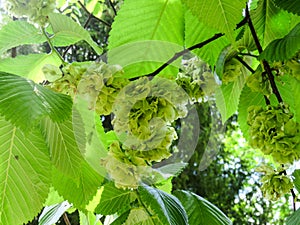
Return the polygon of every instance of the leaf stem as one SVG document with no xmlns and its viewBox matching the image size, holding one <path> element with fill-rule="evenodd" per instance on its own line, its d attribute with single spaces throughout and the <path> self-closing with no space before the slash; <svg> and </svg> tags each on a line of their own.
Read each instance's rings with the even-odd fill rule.
<svg viewBox="0 0 300 225">
<path fill-rule="evenodd" d="M 115 15 L 117 15 L 117 13 L 116 9 L 113 4 L 111 0 L 108 0 L 109 3 L 111 7 L 114 12 Z"/>
<path fill-rule="evenodd" d="M 271 85 L 272 90 L 276 97 L 279 103 L 282 103 L 283 101 L 283 100 L 276 85 L 273 73 L 269 64 L 266 60 L 262 60 L 262 63 L 264 68 L 266 72 Z M 250 16 L 248 5 L 246 5 L 246 16 L 249 27 L 255 43 L 258 51 L 260 55 L 263 51 L 263 50 L 258 37 L 251 19 Z"/>
<path fill-rule="evenodd" d="M 46 32 L 45 28 L 41 28 L 43 33 L 46 38 L 51 50 L 52 51 L 58 56 L 64 66 L 66 63 L 60 54 L 54 46 L 47 33 Z"/>
</svg>

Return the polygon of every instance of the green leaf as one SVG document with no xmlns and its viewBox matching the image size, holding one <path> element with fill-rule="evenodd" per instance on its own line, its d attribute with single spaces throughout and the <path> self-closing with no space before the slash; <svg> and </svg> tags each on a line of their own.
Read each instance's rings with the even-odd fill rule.
<svg viewBox="0 0 300 225">
<path fill-rule="evenodd" d="M 40 54 L 18 55 L 17 57 L 13 58 L 7 58 L 0 60 L 0 71 L 15 74 L 30 79 L 36 82 L 41 82 L 45 79 L 44 75 L 42 71 L 43 66 L 47 64 L 51 64 L 57 66 L 58 68 L 61 63 L 59 58 L 56 54 L 52 53 L 50 54 L 40 53 Z"/>
<path fill-rule="evenodd" d="M 11 21 L 11 22 L 2 27 L 0 31 L 0 55 L 9 49 L 16 47 L 20 45 L 31 44 L 37 44 L 42 43 L 46 41 L 46 39 L 39 29 L 38 29 L 33 25 L 27 22 L 23 21 Z"/>
<path fill-rule="evenodd" d="M 246 85 L 245 85 L 240 96 L 240 98 L 238 108 L 238 122 L 240 126 L 241 131 L 243 132 L 243 136 L 247 139 L 249 139 L 248 133 L 249 127 L 248 123 L 247 125 L 248 107 L 252 105 L 256 105 L 265 107 L 266 106 L 264 98 L 262 94 L 257 92 L 252 92 L 250 88 Z"/>
<path fill-rule="evenodd" d="M 49 14 L 49 22 L 51 26 L 55 36 L 51 37 L 51 38 L 55 46 L 66 46 L 77 43 L 78 42 L 82 40 L 86 41 L 95 51 L 98 55 L 102 53 L 102 49 L 98 46 L 96 42 L 94 42 L 90 35 L 88 31 L 84 29 L 84 28 L 74 21 L 69 17 L 65 15 L 61 14 L 51 13 L 53 14 Z"/>
<path fill-rule="evenodd" d="M 0 72 L 0 114 L 5 116 L 5 118 L 25 131 L 31 129 L 42 117 L 49 116 L 54 121 L 62 121 L 70 116 L 72 103 L 71 98 L 66 95 L 56 93 L 30 80 L 11 74 Z"/>
<path fill-rule="evenodd" d="M 177 52 L 183 50 L 184 38 L 184 14 L 182 8 L 181 0 L 171 0 L 157 1 L 141 0 L 137 1 L 133 0 L 126 0 L 115 18 L 109 38 L 109 45 L 108 60 L 110 64 L 119 64 L 123 67 L 125 72 L 124 76 L 131 77 L 137 77 L 151 72 L 167 61 Z M 177 74 L 180 61 L 174 64 L 175 68 L 169 65 L 161 74 L 168 76 L 173 76 Z M 144 18 L 147 14 L 147 19 Z"/>
<path fill-rule="evenodd" d="M 41 130 L 42 130 L 49 148 L 50 149 L 51 159 L 55 167 L 63 173 L 71 177 L 76 178 L 80 175 L 81 166 L 81 162 L 84 160 L 79 149 L 78 148 L 77 143 L 75 139 L 73 129 L 72 120 L 68 120 L 61 123 L 57 123 L 53 122 L 49 119 L 44 119 L 41 123 Z"/>
<path fill-rule="evenodd" d="M 210 225 L 231 225 L 232 223 L 230 219 L 219 209 L 214 205 L 205 199 L 191 192 L 185 191 L 175 191 L 174 194 L 181 202 L 185 209 L 188 215 L 189 223 L 190 224 L 205 225 L 209 224 Z"/>
<path fill-rule="evenodd" d="M 237 24 L 241 21 L 242 17 L 242 12 L 246 5 L 246 1 L 236 0 L 213 0 L 209 1 L 205 0 L 182 0 L 188 7 L 195 16 L 197 16 L 198 20 L 206 25 L 218 30 L 218 31 L 227 35 L 229 40 L 233 43 L 235 41 L 234 32 L 233 32 Z M 198 24 L 198 21 L 194 23 Z"/>
<path fill-rule="evenodd" d="M 239 76 L 236 81 L 230 83 L 225 85 L 223 84 L 218 88 L 216 90 L 216 104 L 221 114 L 222 119 L 222 123 L 225 123 L 229 117 L 230 118 L 234 113 L 236 113 L 238 109 L 238 105 L 240 100 L 240 96 L 245 83 L 245 75 L 246 73 L 245 68 L 242 68 L 243 72 L 242 71 L 242 75 Z"/>
<path fill-rule="evenodd" d="M 273 39 L 281 38 L 285 35 L 290 31 L 290 27 L 287 23 L 291 17 L 287 12 L 281 10 L 275 6 L 273 0 L 260 0 L 256 9 L 250 14 L 256 31 L 261 41 L 261 44 L 263 48 L 269 44 Z"/>
<path fill-rule="evenodd" d="M 96 194 L 98 189 L 101 185 L 103 181 L 103 177 L 100 176 L 96 171 L 91 168 L 87 162 L 81 160 L 81 166 L 77 175 L 78 179 L 73 179 L 69 177 L 65 176 L 66 175 L 55 168 L 53 168 L 52 178 L 53 182 L 53 185 L 60 195 L 62 196 L 71 203 L 78 209 L 84 212 L 86 211 L 86 207 Z"/>
<path fill-rule="evenodd" d="M 297 211 L 292 214 L 292 215 L 287 218 L 286 225 L 293 225 L 300 224 L 300 209 L 297 210 Z"/>
<path fill-rule="evenodd" d="M 300 9 L 299 4 L 300 6 L 300 0 L 284 0 L 286 1 L 278 0 L 274 0 L 276 6 L 278 6 L 278 7 L 291 13 L 298 14 L 300 17 Z"/>
<path fill-rule="evenodd" d="M 58 221 L 65 211 L 69 209 L 72 205 L 70 204 L 66 201 L 63 202 L 58 204 L 55 204 L 50 206 L 46 206 L 43 210 L 40 216 L 38 221 L 39 223 L 39 225 L 48 225 L 57 223 Z"/>
<path fill-rule="evenodd" d="M 296 121 L 298 121 L 300 124 L 300 102 L 298 96 L 300 96 L 300 81 L 294 78 L 295 79 L 291 79 L 290 86 L 291 87 L 290 94 L 291 92 L 294 100 L 294 104 L 291 106 L 294 110 Z"/>
<path fill-rule="evenodd" d="M 260 56 L 260 59 L 265 59 L 271 61 L 282 61 L 287 60 L 291 58 L 299 51 L 300 47 L 300 23 L 299 23 L 285 36 L 283 38 L 272 41 L 266 48 Z"/>
<path fill-rule="evenodd" d="M 23 132 L 2 117 L 0 117 L 0 193 L 0 224 L 21 224 L 26 223 L 30 220 L 42 209 L 44 201 L 47 197 L 51 180 L 51 163 L 47 147 L 41 134 L 38 130 L 33 129 L 25 136 Z"/>
<path fill-rule="evenodd" d="M 190 11 L 187 11 L 185 15 L 185 45 L 186 47 L 190 47 L 196 44 L 204 41 L 214 36 L 214 34 L 218 33 L 217 30 L 208 26 L 204 22 L 200 21 L 197 20 L 197 16 L 193 15 Z M 212 66 L 216 63 L 218 57 L 223 48 L 229 44 L 229 43 L 228 39 L 224 36 L 210 43 L 199 49 L 193 50 L 193 52 L 197 55 L 203 60 L 205 61 Z"/>
<path fill-rule="evenodd" d="M 140 208 L 132 208 L 127 219 L 124 225 L 161 225 L 165 225 L 165 223 L 163 223 L 159 220 L 162 218 L 158 218 L 154 216 L 149 215 L 149 214 L 145 208 L 140 207 Z"/>
<path fill-rule="evenodd" d="M 124 222 L 127 220 L 130 213 L 133 209 L 131 210 L 129 210 L 123 213 L 110 224 L 111 225 L 124 225 Z"/>
<path fill-rule="evenodd" d="M 144 205 L 148 207 L 148 209 L 152 210 L 161 221 L 164 224 L 177 225 L 188 224 L 188 219 L 185 211 L 182 205 L 176 197 L 172 195 L 166 193 L 158 189 L 153 188 L 148 186 L 140 186 L 138 190 L 138 192 Z"/>
<path fill-rule="evenodd" d="M 125 190 L 119 189 L 115 187 L 114 183 L 109 183 L 104 185 L 104 189 L 101 196 L 100 201 L 98 205 L 95 210 L 96 213 L 104 215 L 111 215 L 120 211 L 123 211 L 129 208 L 130 208 L 130 203 L 132 200 L 132 194 L 133 194 L 131 190 Z"/>
<path fill-rule="evenodd" d="M 298 169 L 294 171 L 292 175 L 294 177 L 294 181 L 293 182 L 295 186 L 295 187 L 299 193 L 300 191 L 300 169 Z"/>
<path fill-rule="evenodd" d="M 101 221 L 100 220 L 100 216 L 98 215 L 93 214 L 95 213 L 90 212 L 84 213 L 80 211 L 79 210 L 80 225 L 102 225 Z"/>
</svg>

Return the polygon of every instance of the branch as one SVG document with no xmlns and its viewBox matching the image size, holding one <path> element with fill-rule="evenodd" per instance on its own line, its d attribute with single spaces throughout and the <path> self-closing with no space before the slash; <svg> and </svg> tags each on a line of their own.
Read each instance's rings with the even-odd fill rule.
<svg viewBox="0 0 300 225">
<path fill-rule="evenodd" d="M 283 100 L 276 85 L 273 73 L 269 64 L 266 60 L 262 60 L 262 63 L 264 68 L 266 72 L 272 88 L 273 93 L 274 93 L 279 103 L 282 103 L 283 101 Z M 256 32 L 254 26 L 250 17 L 249 8 L 248 10 L 248 5 L 246 5 L 246 16 L 249 27 L 255 43 L 259 53 L 260 55 L 263 51 L 263 50 Z"/>
<path fill-rule="evenodd" d="M 82 1 L 77 1 L 78 3 L 89 16 L 90 14 L 92 18 L 96 20 L 97 20 L 110 28 L 111 26 L 110 24 L 99 18 L 95 16 L 87 10 L 88 9 L 84 6 L 85 5 L 80 2 Z"/>
<path fill-rule="evenodd" d="M 234 57 L 243 65 L 252 73 L 255 73 L 255 70 L 250 67 L 241 57 L 237 56 Z"/>
<path fill-rule="evenodd" d="M 111 0 L 108 0 L 109 3 L 114 12 L 115 15 L 117 15 L 117 12 Z"/>
<path fill-rule="evenodd" d="M 164 69 L 180 57 L 192 50 L 201 48 L 206 45 L 215 40 L 225 35 L 223 33 L 219 33 L 217 34 L 216 34 L 212 37 L 204 41 L 190 47 L 174 54 L 175 55 L 166 62 L 154 71 L 148 74 L 144 75 L 145 76 L 151 77 L 156 75 L 158 74 Z"/>
</svg>

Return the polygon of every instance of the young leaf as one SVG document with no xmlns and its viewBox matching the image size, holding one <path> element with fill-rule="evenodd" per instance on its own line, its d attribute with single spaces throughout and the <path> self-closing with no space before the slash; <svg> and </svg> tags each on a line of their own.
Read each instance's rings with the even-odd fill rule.
<svg viewBox="0 0 300 225">
<path fill-rule="evenodd" d="M 207 26 L 217 29 L 218 31 L 226 34 L 231 42 L 235 42 L 234 32 L 233 32 L 237 25 L 240 21 L 242 17 L 242 12 L 245 5 L 247 1 L 237 0 L 231 1 L 233 0 L 213 0 L 209 1 L 205 0 L 182 0 L 186 4 L 193 14 L 197 16 L 199 21 L 204 23 Z M 194 23 L 198 24 L 198 21 Z"/>
<path fill-rule="evenodd" d="M 119 64 L 124 68 L 125 76 L 132 77 L 140 76 L 153 71 L 172 57 L 174 53 L 183 49 L 184 39 L 184 18 L 181 1 L 179 0 L 168 1 L 130 0 L 125 1 L 117 15 L 113 24 L 109 39 L 109 45 L 108 60 L 110 64 Z M 177 74 L 178 70 L 176 67 L 168 66 L 163 72 L 168 75 Z M 144 18 L 147 14 L 147 19 Z"/>
<path fill-rule="evenodd" d="M 48 116 L 54 121 L 62 121 L 68 118 L 71 112 L 72 102 L 70 97 L 62 94 L 56 93 L 30 80 L 11 74 L 0 72 L 0 114 L 15 125 L 25 131 L 30 129 L 42 118 Z"/>
<path fill-rule="evenodd" d="M 232 223 L 230 219 L 219 209 L 214 205 L 208 201 L 201 197 L 191 192 L 185 191 L 175 191 L 174 194 L 181 202 L 185 209 L 188 215 L 189 223 L 190 224 L 205 225 L 209 224 L 210 225 L 231 225 Z"/>
<path fill-rule="evenodd" d="M 37 44 L 42 43 L 46 41 L 46 39 L 39 29 L 38 29 L 33 25 L 25 21 L 12 21 L 1 28 L 0 33 L 0 55 L 6 51 L 12 48 L 20 45 L 31 44 Z"/>
<path fill-rule="evenodd" d="M 23 132 L 2 117 L 0 117 L 0 193 L 0 224 L 23 224 L 32 219 L 41 209 L 45 200 L 47 197 L 51 180 L 51 163 L 47 147 L 41 134 L 38 130 L 33 129 L 25 136 Z"/>
<path fill-rule="evenodd" d="M 48 147 L 49 147 L 52 161 L 55 167 L 63 173 L 73 178 L 78 178 L 81 168 L 81 162 L 84 160 L 78 147 L 74 135 L 72 121 L 68 120 L 62 123 L 57 123 L 53 122 L 49 119 L 44 119 L 41 123 L 41 129 L 45 137 Z"/>
<path fill-rule="evenodd" d="M 299 193 L 300 191 L 300 169 L 298 169 L 294 171 L 292 175 L 294 177 L 294 181 L 293 182 L 295 186 L 295 187 Z"/>
<path fill-rule="evenodd" d="M 240 96 L 240 98 L 238 108 L 238 122 L 240 126 L 242 133 L 243 131 L 243 136 L 247 139 L 249 138 L 248 134 L 249 126 L 247 123 L 248 109 L 248 107 L 252 105 L 265 106 L 265 102 L 264 98 L 262 94 L 258 92 L 252 92 L 250 88 L 246 85 L 245 85 Z"/>
<path fill-rule="evenodd" d="M 58 67 L 61 63 L 61 62 L 57 55 L 53 53 L 49 54 L 41 53 L 40 54 L 36 54 L 20 55 L 14 58 L 7 58 L 0 60 L 0 67 L 2 72 L 5 72 L 15 74 L 32 80 L 36 82 L 41 82 L 45 79 L 44 75 L 42 71 L 43 66 L 47 64 L 51 64 L 56 66 Z"/>
<path fill-rule="evenodd" d="M 98 189 L 101 185 L 103 181 L 103 177 L 100 176 L 96 171 L 91 168 L 87 162 L 81 160 L 81 166 L 77 175 L 78 179 L 73 179 L 67 176 L 55 168 L 53 168 L 52 178 L 54 187 L 58 192 L 62 196 L 71 203 L 79 210 L 86 211 L 86 206 L 92 199 L 95 196 Z"/>
<path fill-rule="evenodd" d="M 277 39 L 271 42 L 266 48 L 260 56 L 260 59 L 265 59 L 271 61 L 280 61 L 287 60 L 291 58 L 299 51 L 300 47 L 300 23 L 299 23 L 285 36 L 283 38 Z"/>
<path fill-rule="evenodd" d="M 124 211 L 124 209 L 126 209 L 130 208 L 130 203 L 132 200 L 132 194 L 133 194 L 131 190 L 125 190 L 119 189 L 115 187 L 114 183 L 109 183 L 104 185 L 104 189 L 101 196 L 100 201 L 98 205 L 95 210 L 96 213 L 104 215 L 111 215 L 120 211 Z"/>
<path fill-rule="evenodd" d="M 79 211 L 80 225 L 103 225 L 100 220 L 100 215 L 95 215 L 94 213 L 90 212 L 84 213 L 81 211 Z"/>
<path fill-rule="evenodd" d="M 58 221 L 65 211 L 69 209 L 72 205 L 70 204 L 66 201 L 64 201 L 64 202 L 56 204 L 50 206 L 46 206 L 43 210 L 40 216 L 38 221 L 39 223 L 39 225 L 50 225 L 54 224 Z"/>
<path fill-rule="evenodd" d="M 292 215 L 287 218 L 286 225 L 293 225 L 300 224 L 300 209 L 297 210 L 297 211 L 292 214 Z"/>
<path fill-rule="evenodd" d="M 125 223 L 122 224 L 127 225 L 165 225 L 167 224 L 161 222 L 160 220 L 161 218 L 156 217 L 158 216 L 153 216 L 149 215 L 149 214 L 145 208 L 139 207 L 141 208 L 135 208 L 131 209 L 130 213 Z"/>
<path fill-rule="evenodd" d="M 188 220 L 187 215 L 182 205 L 176 197 L 172 195 L 166 193 L 160 190 L 153 188 L 149 186 L 140 186 L 138 190 L 138 192 L 144 205 L 148 207 L 151 211 L 153 211 L 163 224 L 176 225 L 188 224 Z"/>
<path fill-rule="evenodd" d="M 278 0 L 274 0 L 275 4 L 275 5 L 284 10 L 289 11 L 287 12 L 298 14 L 300 17 L 300 9 L 299 4 L 300 6 L 300 0 L 284 0 L 286 1 Z"/>
<path fill-rule="evenodd" d="M 237 111 L 241 93 L 245 83 L 245 72 L 246 74 L 245 68 L 242 68 L 243 72 L 242 73 L 237 79 L 237 80 L 228 84 L 224 85 L 224 84 L 220 87 L 216 89 L 216 104 L 221 114 L 222 118 L 222 122 L 225 123 L 229 117 L 230 117 Z"/>
<path fill-rule="evenodd" d="M 65 15 L 61 14 L 51 13 L 53 14 L 49 14 L 49 22 L 51 26 L 55 36 L 51 37 L 51 38 L 55 46 L 66 46 L 77 43 L 78 42 L 82 40 L 86 41 L 95 51 L 97 54 L 101 54 L 102 52 L 101 48 L 97 45 L 97 43 L 93 41 L 88 31 L 74 21 L 69 17 Z"/>
</svg>

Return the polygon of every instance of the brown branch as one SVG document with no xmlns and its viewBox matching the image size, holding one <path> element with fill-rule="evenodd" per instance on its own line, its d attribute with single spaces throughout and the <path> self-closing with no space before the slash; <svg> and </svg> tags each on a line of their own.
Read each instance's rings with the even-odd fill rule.
<svg viewBox="0 0 300 225">
<path fill-rule="evenodd" d="M 255 72 L 254 68 L 253 70 L 252 67 L 249 66 L 241 57 L 237 56 L 234 57 L 243 65 L 252 73 L 256 73 Z"/>
<path fill-rule="evenodd" d="M 109 3 L 111 7 L 114 12 L 115 15 L 117 15 L 117 13 L 116 9 L 113 4 L 111 0 L 108 0 Z"/>
<path fill-rule="evenodd" d="M 264 68 L 266 72 L 271 85 L 272 90 L 276 97 L 279 103 L 282 103 L 283 101 L 283 100 L 276 85 L 273 73 L 269 64 L 266 60 L 262 60 L 262 63 Z M 263 51 L 263 50 L 258 37 L 251 19 L 250 16 L 248 5 L 246 5 L 246 16 L 249 27 L 255 43 L 259 53 L 260 55 Z"/>
<path fill-rule="evenodd" d="M 105 21 L 95 16 L 87 10 L 88 9 L 84 6 L 85 5 L 80 2 L 82 1 L 78 1 L 78 3 L 87 14 L 92 16 L 92 18 L 102 23 L 110 28 L 111 28 L 111 25 Z"/>
<path fill-rule="evenodd" d="M 64 213 L 63 216 L 64 221 L 66 225 L 71 225 L 71 224 L 66 213 Z"/>
</svg>

